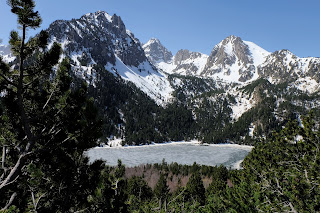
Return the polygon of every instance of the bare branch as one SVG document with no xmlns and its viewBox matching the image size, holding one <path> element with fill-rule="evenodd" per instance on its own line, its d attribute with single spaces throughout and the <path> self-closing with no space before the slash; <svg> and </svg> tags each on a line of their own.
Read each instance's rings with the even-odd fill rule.
<svg viewBox="0 0 320 213">
<path fill-rule="evenodd" d="M 46 194 L 47 193 L 42 194 L 36 201 L 34 194 L 34 193 L 30 186 L 29 186 L 31 191 L 31 195 L 34 208 L 35 213 L 37 210 L 40 199 L 44 197 Z"/>
<path fill-rule="evenodd" d="M 54 92 L 54 90 L 53 90 L 50 95 L 48 99 L 43 107 L 43 111 L 45 109 L 51 99 Z"/>
<path fill-rule="evenodd" d="M 85 209 L 74 212 L 75 213 L 79 213 L 87 211 L 88 208 L 85 208 Z"/>
<path fill-rule="evenodd" d="M 5 168 L 6 154 L 6 145 L 3 146 L 2 161 L 2 169 L 4 170 L 7 168 Z"/>
<path fill-rule="evenodd" d="M 1 184 L 0 186 L 0 190 L 2 190 L 7 186 L 15 182 L 18 178 L 23 167 L 24 167 L 25 159 L 31 152 L 27 152 L 29 153 L 24 153 L 20 155 L 18 160 L 17 161 L 15 165 L 11 170 L 9 174 Z"/>
<path fill-rule="evenodd" d="M 168 205 L 172 202 L 173 202 L 179 197 L 187 190 L 185 188 L 183 191 L 172 200 L 168 203 Z"/>
<path fill-rule="evenodd" d="M 17 195 L 17 193 L 15 192 L 11 195 L 10 199 L 7 203 L 5 207 L 0 210 L 3 211 L 4 211 L 9 208 Z"/>
</svg>

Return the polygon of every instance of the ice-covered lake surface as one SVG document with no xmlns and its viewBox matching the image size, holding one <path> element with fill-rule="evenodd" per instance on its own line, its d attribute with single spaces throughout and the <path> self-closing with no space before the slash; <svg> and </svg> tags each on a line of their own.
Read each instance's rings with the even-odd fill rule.
<svg viewBox="0 0 320 213">
<path fill-rule="evenodd" d="M 193 142 L 171 142 L 173 143 L 140 146 L 124 147 L 97 147 L 92 149 L 87 152 L 91 162 L 98 159 L 102 159 L 107 161 L 107 164 L 112 166 L 117 165 L 118 159 L 121 159 L 123 164 L 129 167 L 137 166 L 143 164 L 148 164 L 161 163 L 164 158 L 167 163 L 174 162 L 191 165 L 195 162 L 202 165 L 208 165 L 213 166 L 222 164 L 228 168 L 240 169 L 240 164 L 245 157 L 251 150 L 254 147 L 238 145 L 230 144 L 204 145 Z"/>
</svg>

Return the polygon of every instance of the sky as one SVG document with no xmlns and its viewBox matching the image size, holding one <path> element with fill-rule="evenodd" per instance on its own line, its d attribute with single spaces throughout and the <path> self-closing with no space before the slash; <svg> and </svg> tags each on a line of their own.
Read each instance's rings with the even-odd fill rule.
<svg viewBox="0 0 320 213">
<path fill-rule="evenodd" d="M 320 57 L 320 0 L 314 0 L 191 0 L 77 0 L 36 0 L 36 9 L 40 12 L 43 22 L 40 29 L 46 29 L 54 21 L 59 19 L 68 20 L 75 18 L 79 18 L 84 14 L 100 10 L 105 11 L 111 15 L 116 14 L 122 18 L 126 26 L 141 42 L 145 43 L 151 38 L 158 38 L 164 46 L 175 54 L 178 50 L 183 49 L 209 54 L 215 45 L 228 36 L 233 35 L 241 37 L 244 41 L 250 41 L 271 52 L 282 49 L 287 49 L 300 57 Z M 17 28 L 16 17 L 12 14 L 5 0 L 0 0 L 0 38 L 3 44 L 7 44 L 10 31 Z M 27 32 L 29 37 L 41 30 Z"/>
</svg>

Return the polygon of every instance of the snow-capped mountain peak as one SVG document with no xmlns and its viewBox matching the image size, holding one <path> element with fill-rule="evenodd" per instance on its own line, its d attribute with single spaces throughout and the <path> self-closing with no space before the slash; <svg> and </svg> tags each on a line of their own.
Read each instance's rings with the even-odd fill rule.
<svg viewBox="0 0 320 213">
<path fill-rule="evenodd" d="M 257 67 L 261 65 L 271 53 L 270 53 L 252 42 L 244 41 L 239 37 L 232 35 L 223 40 L 213 48 L 210 56 L 197 52 L 192 52 L 183 48 L 177 52 L 175 56 L 171 57 L 171 51 L 170 54 L 170 60 L 164 60 L 164 54 L 167 50 L 158 39 L 150 39 L 143 47 L 148 58 L 156 67 L 168 73 L 174 73 L 178 74 L 212 78 L 226 81 L 227 82 L 233 82 L 240 83 L 255 80 L 259 77 L 257 70 Z"/>
<path fill-rule="evenodd" d="M 258 77 L 257 70 L 257 66 L 264 62 L 266 57 L 270 54 L 265 50 L 251 42 L 244 41 L 239 37 L 232 35 L 223 40 L 218 44 L 214 47 L 209 57 L 207 62 L 201 75 L 209 77 L 218 78 L 226 81 L 233 82 L 245 82 L 257 79 Z"/>
<path fill-rule="evenodd" d="M 105 69 L 126 80 L 132 82 L 150 97 L 160 104 L 167 102 L 167 99 L 170 99 L 172 90 L 164 74 L 160 73 L 148 60 L 140 42 L 131 31 L 127 29 L 120 16 L 114 15 L 110 15 L 102 10 L 94 13 L 89 13 L 83 16 L 79 19 L 73 19 L 69 21 L 62 20 L 53 22 L 47 31 L 50 37 L 50 46 L 54 41 L 62 44 L 64 55 L 72 59 L 72 66 L 74 71 L 78 76 L 87 80 L 89 84 L 95 85 L 96 77 L 100 74 L 94 69 L 94 65 L 104 66 Z M 154 84 L 158 84 L 156 88 Z"/>
<path fill-rule="evenodd" d="M 254 43 L 249 41 L 243 41 L 249 48 L 251 55 L 252 58 L 255 66 L 259 66 L 261 64 L 265 61 L 267 56 L 271 54 L 271 53 L 262 48 Z"/>
<path fill-rule="evenodd" d="M 82 18 L 89 18 L 98 20 L 100 18 L 97 18 L 103 16 L 110 22 L 112 22 L 112 16 L 107 13 L 108 12 L 102 11 L 98 10 L 100 11 L 98 11 L 94 13 L 88 13 L 81 17 Z"/>
<path fill-rule="evenodd" d="M 165 48 L 157 38 L 152 38 L 145 44 L 143 46 L 144 51 L 148 59 L 154 64 L 160 63 L 162 62 L 167 63 L 171 63 L 173 55 L 172 54 L 167 48 Z"/>
</svg>

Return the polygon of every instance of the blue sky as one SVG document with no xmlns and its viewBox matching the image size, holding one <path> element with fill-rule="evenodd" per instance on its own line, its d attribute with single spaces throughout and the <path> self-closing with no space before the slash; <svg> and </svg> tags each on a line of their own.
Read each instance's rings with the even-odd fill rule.
<svg viewBox="0 0 320 213">
<path fill-rule="evenodd" d="M 42 28 L 47 28 L 52 21 L 59 19 L 67 20 L 80 17 L 84 14 L 101 10 L 105 11 L 112 15 L 115 13 L 122 18 L 127 28 L 133 32 L 140 41 L 146 42 L 152 37 L 156 37 L 171 51 L 175 53 L 182 48 L 209 54 L 215 45 L 229 35 L 235 35 L 240 37 L 244 40 L 251 41 L 271 52 L 282 49 L 288 49 L 298 56 L 303 57 L 311 56 L 320 57 L 320 0 L 218 0 L 140 0 L 53 0 L 36 0 L 37 8 L 43 19 Z M 9 32 L 17 28 L 16 17 L 10 13 L 10 9 L 6 4 L 6 0 L 0 0 L 0 37 L 4 43 L 8 43 Z M 29 36 L 35 33 L 30 31 Z"/>
</svg>

